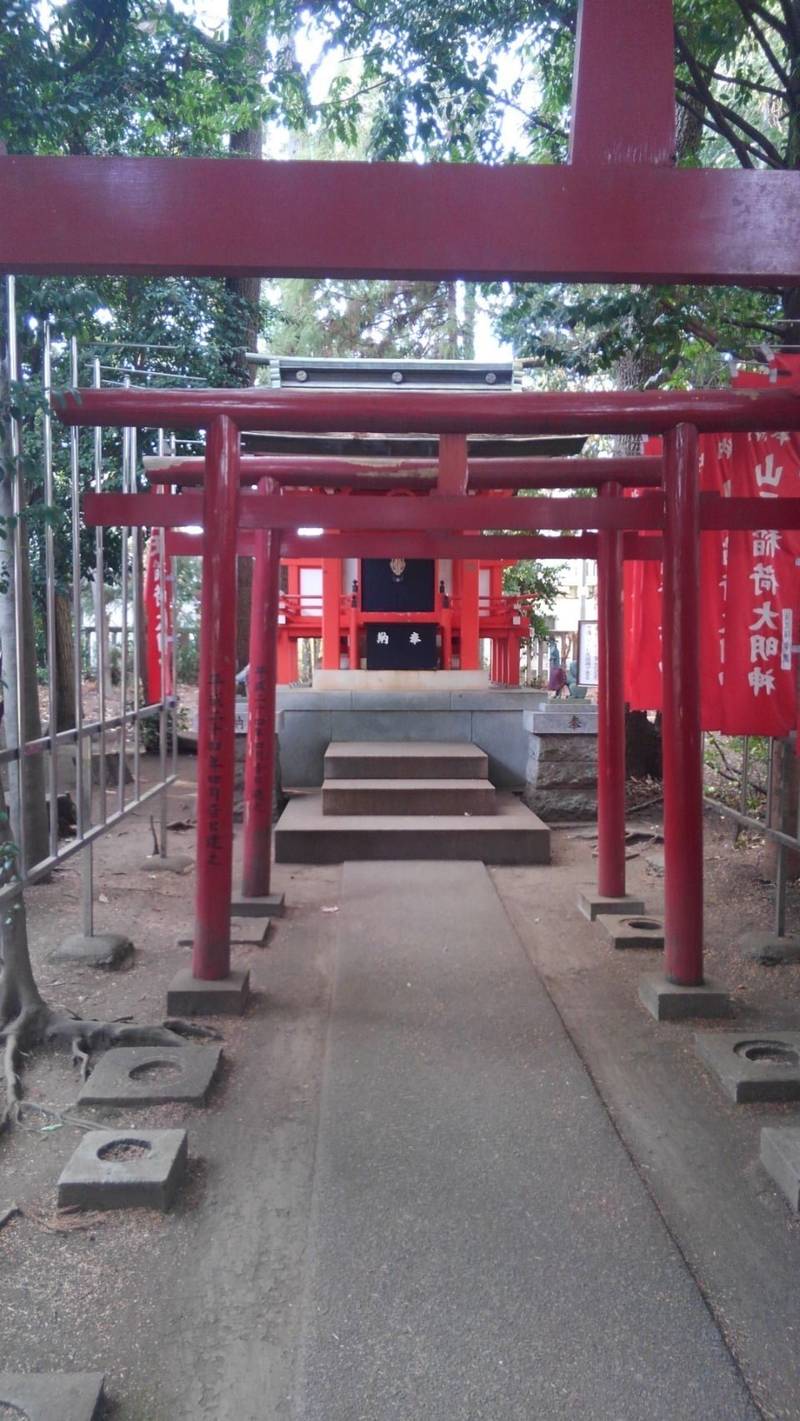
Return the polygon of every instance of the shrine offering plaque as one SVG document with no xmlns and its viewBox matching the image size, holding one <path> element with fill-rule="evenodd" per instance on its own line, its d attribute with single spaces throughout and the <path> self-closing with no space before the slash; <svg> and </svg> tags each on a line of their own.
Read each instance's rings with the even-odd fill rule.
<svg viewBox="0 0 800 1421">
<path fill-rule="evenodd" d="M 435 625 L 431 623 L 394 622 L 385 624 L 373 623 L 367 625 L 367 670 L 432 670 L 438 667 L 438 654 Z"/>
</svg>

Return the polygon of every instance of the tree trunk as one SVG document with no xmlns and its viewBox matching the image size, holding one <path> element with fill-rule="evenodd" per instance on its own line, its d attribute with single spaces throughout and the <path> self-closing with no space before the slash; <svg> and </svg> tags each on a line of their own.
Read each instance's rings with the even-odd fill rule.
<svg viewBox="0 0 800 1421">
<path fill-rule="evenodd" d="M 447 282 L 446 287 L 446 322 L 442 335 L 442 341 L 440 349 L 440 358 L 451 359 L 457 359 L 459 354 L 459 323 L 457 299 L 457 287 L 455 282 Z"/>
<path fill-rule="evenodd" d="M 800 352 L 800 285 L 782 290 L 782 309 L 784 319 L 787 323 L 784 328 L 784 336 L 783 343 L 790 352 Z"/>
<path fill-rule="evenodd" d="M 20 884 L 19 893 L 3 903 L 0 920 L 0 1029 L 19 1016 L 21 1011 L 40 1005 L 42 1000 L 35 982 L 30 956 L 24 898 Z M 19 879 L 17 860 L 14 848 L 4 792 L 0 782 L 0 883 L 4 886 Z"/>
<path fill-rule="evenodd" d="M 252 384 L 252 369 L 244 358 L 245 353 L 256 349 L 260 325 L 259 316 L 261 281 L 258 277 L 226 278 L 226 289 L 245 304 L 246 314 L 241 333 L 242 348 L 231 352 L 229 362 L 231 371 L 238 384 Z M 243 46 L 245 53 L 245 67 L 260 75 L 266 50 L 268 26 L 264 18 L 255 18 L 250 0 L 229 0 L 228 10 L 230 42 Z M 264 126 L 260 122 L 230 134 L 229 150 L 232 155 L 259 159 L 263 157 Z"/>
<path fill-rule="evenodd" d="M 13 465 L 10 424 L 6 416 L 8 405 L 8 368 L 4 357 L 0 369 L 0 418 L 3 422 L 0 440 L 0 644 L 4 687 L 4 718 L 6 743 L 10 748 L 41 737 L 41 720 L 39 712 L 33 606 L 26 521 L 20 521 L 21 646 L 19 657 L 17 644 L 13 487 Z M 43 755 L 23 757 L 21 775 L 13 764 L 8 767 L 9 803 L 12 836 L 17 845 L 24 843 L 26 867 L 47 857 L 49 841 Z M 21 727 L 18 722 L 17 669 L 22 676 Z M 24 510 L 25 490 L 21 479 L 20 504 Z M 24 824 L 21 816 L 24 802 Z"/>
<path fill-rule="evenodd" d="M 771 827 L 792 836 L 797 835 L 798 815 L 798 786 L 797 759 L 793 743 L 786 739 L 772 741 L 771 748 L 773 772 L 773 790 L 771 811 L 769 822 Z M 764 877 L 774 880 L 777 872 L 778 846 L 774 840 L 766 838 L 761 860 Z M 784 862 L 787 879 L 793 880 L 800 877 L 800 853 L 786 848 Z"/>
<path fill-rule="evenodd" d="M 468 283 L 465 288 L 464 319 L 462 330 L 461 349 L 462 358 L 466 360 L 475 360 L 475 331 L 477 311 L 477 286 L 473 283 Z"/>
<path fill-rule="evenodd" d="M 71 596 L 65 592 L 57 590 L 55 594 L 55 702 L 51 712 L 54 716 L 55 728 L 57 732 L 75 728 L 75 670 Z"/>
<path fill-rule="evenodd" d="M 237 383 L 244 385 L 254 383 L 254 368 L 247 363 L 244 355 L 257 349 L 260 326 L 259 312 L 262 281 L 258 277 L 226 278 L 226 290 L 244 305 L 244 318 L 241 333 L 241 349 L 231 351 L 228 363 L 231 374 Z M 252 8 L 246 0 L 229 0 L 229 23 L 231 40 L 244 43 L 249 63 L 260 71 L 266 49 L 267 27 L 263 21 L 254 22 Z M 253 564 L 251 558 L 237 558 L 237 573 L 236 671 L 240 671 L 247 665 L 249 657 L 249 634 Z M 253 126 L 230 134 L 229 146 L 230 154 L 259 160 L 263 155 L 263 125 L 258 123 Z"/>
</svg>

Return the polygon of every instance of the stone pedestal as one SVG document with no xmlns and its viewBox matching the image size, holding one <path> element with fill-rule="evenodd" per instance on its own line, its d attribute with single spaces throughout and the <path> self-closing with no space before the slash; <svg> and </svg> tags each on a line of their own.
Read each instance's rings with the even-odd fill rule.
<svg viewBox="0 0 800 1421">
<path fill-rule="evenodd" d="M 673 1021 L 700 1018 L 713 1018 L 732 1016 L 733 1010 L 729 997 L 724 988 L 707 979 L 701 986 L 683 986 L 669 982 L 662 974 L 648 974 L 640 979 L 639 994 L 641 1002 L 657 1021 Z"/>
<path fill-rule="evenodd" d="M 540 709 L 524 712 L 524 724 L 528 739 L 528 755 L 523 799 L 527 806 L 546 821 L 573 820 L 595 820 L 597 813 L 597 709 L 591 704 L 552 700 Z"/>
<path fill-rule="evenodd" d="M 180 969 L 173 979 L 167 992 L 167 1012 L 170 1017 L 177 1016 L 242 1015 L 246 1007 L 249 994 L 249 970 L 231 969 L 227 978 L 210 981 L 194 978 L 191 967 Z"/>
</svg>

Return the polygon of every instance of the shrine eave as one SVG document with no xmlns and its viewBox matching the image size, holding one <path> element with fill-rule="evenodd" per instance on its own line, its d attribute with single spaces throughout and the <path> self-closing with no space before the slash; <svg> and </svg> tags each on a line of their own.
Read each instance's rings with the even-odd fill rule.
<svg viewBox="0 0 800 1421">
<path fill-rule="evenodd" d="M 325 434 L 254 432 L 242 431 L 242 449 L 245 453 L 334 456 L 354 458 L 420 458 L 436 460 L 438 453 L 438 437 L 413 435 L 375 435 L 336 433 Z M 541 437 L 487 436 L 470 436 L 467 442 L 469 455 L 482 458 L 535 457 L 563 457 L 579 455 L 584 447 L 586 435 Z"/>
</svg>

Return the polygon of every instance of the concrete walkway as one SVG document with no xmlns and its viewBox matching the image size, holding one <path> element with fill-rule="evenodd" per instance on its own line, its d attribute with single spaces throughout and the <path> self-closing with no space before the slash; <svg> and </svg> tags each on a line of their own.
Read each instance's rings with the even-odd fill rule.
<svg viewBox="0 0 800 1421">
<path fill-rule="evenodd" d="M 346 863 L 340 904 L 336 982 L 327 1046 L 294 1413 L 298 1421 L 704 1421 L 744 1421 L 758 1416 L 721 1336 L 611 1122 L 480 863 Z"/>
</svg>

